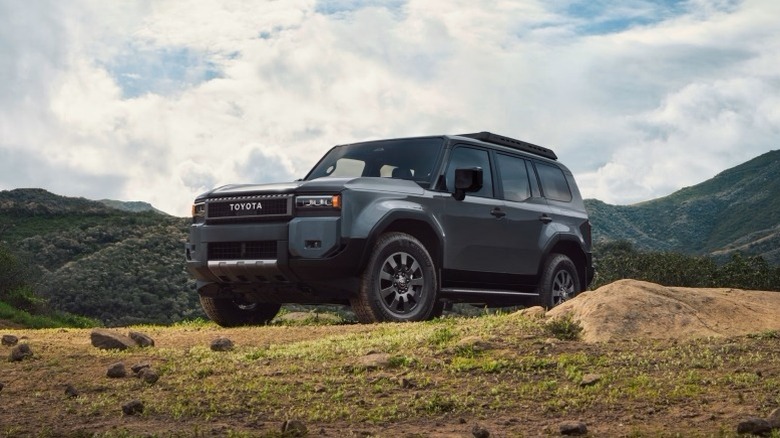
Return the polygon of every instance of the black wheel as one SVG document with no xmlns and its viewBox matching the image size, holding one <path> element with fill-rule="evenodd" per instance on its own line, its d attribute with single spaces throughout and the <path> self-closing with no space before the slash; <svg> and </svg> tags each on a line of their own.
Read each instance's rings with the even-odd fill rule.
<svg viewBox="0 0 780 438">
<path fill-rule="evenodd" d="M 548 259 L 541 277 L 538 289 L 539 296 L 537 304 L 547 308 L 552 308 L 577 295 L 581 290 L 579 278 L 576 267 L 569 257 L 561 254 L 551 254 Z"/>
<path fill-rule="evenodd" d="M 210 319 L 222 327 L 233 327 L 251 325 L 260 325 L 268 323 L 274 318 L 281 308 L 281 304 L 271 303 L 255 303 L 245 302 L 239 299 L 223 298 L 214 298 L 201 296 L 200 301 L 202 308 Z"/>
<path fill-rule="evenodd" d="M 359 321 L 363 323 L 390 321 L 418 321 L 430 319 L 442 306 L 437 306 L 437 285 L 436 272 L 432 259 L 423 244 L 411 235 L 398 232 L 392 232 L 380 236 L 362 275 L 358 295 L 351 300 L 352 307 Z"/>
</svg>

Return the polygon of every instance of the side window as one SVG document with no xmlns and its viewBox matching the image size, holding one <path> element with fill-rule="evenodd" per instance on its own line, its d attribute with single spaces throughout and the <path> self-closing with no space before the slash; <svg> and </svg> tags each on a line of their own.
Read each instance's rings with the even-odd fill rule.
<svg viewBox="0 0 780 438">
<path fill-rule="evenodd" d="M 567 202 L 572 201 L 572 195 L 564 174 L 561 169 L 555 166 L 540 163 L 536 163 L 536 167 L 539 177 L 544 197 L 553 200 Z"/>
<path fill-rule="evenodd" d="M 465 147 L 456 147 L 451 153 L 449 162 L 446 173 L 446 180 L 447 190 L 454 191 L 454 179 L 455 169 L 462 168 L 480 167 L 483 171 L 483 186 L 481 190 L 467 194 L 472 196 L 487 197 L 493 197 L 492 175 L 491 170 L 488 152 L 484 150 Z"/>
<path fill-rule="evenodd" d="M 524 201 L 530 197 L 530 187 L 527 168 L 526 167 L 526 161 L 521 158 L 501 154 L 497 154 L 497 163 L 498 167 L 505 200 L 514 201 Z"/>
</svg>

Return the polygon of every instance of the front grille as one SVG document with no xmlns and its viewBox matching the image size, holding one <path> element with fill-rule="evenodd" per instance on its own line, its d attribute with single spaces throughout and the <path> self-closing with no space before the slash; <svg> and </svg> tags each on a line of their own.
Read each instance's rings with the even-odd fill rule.
<svg viewBox="0 0 780 438">
<path fill-rule="evenodd" d="M 248 242 L 218 242 L 208 243 L 208 260 L 265 260 L 277 258 L 277 241 L 250 241 Z"/>
<path fill-rule="evenodd" d="M 214 198 L 206 201 L 206 217 L 210 220 L 226 220 L 260 218 L 275 218 L 292 215 L 292 195 L 278 194 L 275 195 L 240 196 L 234 197 Z"/>
</svg>

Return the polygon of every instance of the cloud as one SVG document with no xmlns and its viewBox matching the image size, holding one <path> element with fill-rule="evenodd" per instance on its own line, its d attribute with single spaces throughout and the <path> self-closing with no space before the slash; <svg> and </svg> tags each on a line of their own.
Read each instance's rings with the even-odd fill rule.
<svg viewBox="0 0 780 438">
<path fill-rule="evenodd" d="M 415 0 L 386 2 L 286 0 L 282 2 L 239 1 L 211 3 L 164 1 L 117 3 L 86 0 L 63 4 L 54 1 L 17 5 L 0 2 L 0 156 L 3 160 L 0 189 L 34 184 L 67 195 L 147 201 L 170 213 L 186 216 L 193 196 L 218 184 L 299 179 L 332 145 L 376 138 L 489 130 L 551 147 L 574 172 L 585 196 L 621 203 L 642 201 L 700 181 L 776 146 L 779 121 L 780 5 L 768 0 L 661 2 L 635 0 L 615 6 L 606 2 L 431 1 Z"/>
</svg>

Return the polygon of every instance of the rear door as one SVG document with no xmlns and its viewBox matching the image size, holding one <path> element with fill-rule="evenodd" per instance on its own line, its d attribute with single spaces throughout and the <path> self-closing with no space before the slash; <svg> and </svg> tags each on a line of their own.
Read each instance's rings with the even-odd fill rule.
<svg viewBox="0 0 780 438">
<path fill-rule="evenodd" d="M 530 162 L 521 157 L 497 152 L 495 158 L 499 186 L 498 195 L 503 201 L 503 209 L 506 214 L 501 225 L 503 227 L 500 253 L 508 271 L 518 276 L 515 281 L 522 284 L 533 283 L 541 262 L 545 229 L 550 220 L 549 207 L 546 200 L 541 197 L 533 167 Z"/>
</svg>

